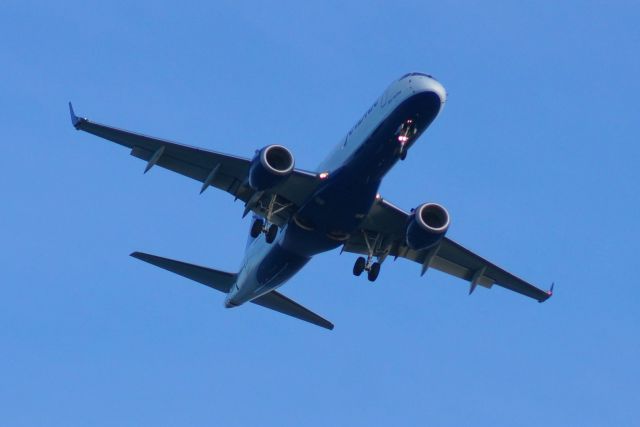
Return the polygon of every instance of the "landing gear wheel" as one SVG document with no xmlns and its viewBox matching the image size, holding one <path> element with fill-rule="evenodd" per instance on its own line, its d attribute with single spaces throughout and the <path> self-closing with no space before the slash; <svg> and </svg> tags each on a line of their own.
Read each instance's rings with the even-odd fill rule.
<svg viewBox="0 0 640 427">
<path fill-rule="evenodd" d="M 366 261 L 364 257 L 358 257 L 356 261 L 353 268 L 353 274 L 356 276 L 360 276 L 365 269 L 366 263 Z"/>
<path fill-rule="evenodd" d="M 263 229 L 264 223 L 264 221 L 260 219 L 255 219 L 252 225 L 250 232 L 250 234 L 252 238 L 256 238 L 259 236 Z"/>
<path fill-rule="evenodd" d="M 400 153 L 400 160 L 404 161 L 406 159 L 407 155 L 407 151 L 405 150 Z"/>
<path fill-rule="evenodd" d="M 379 262 L 374 262 L 370 267 L 368 273 L 368 280 L 372 282 L 374 282 L 377 278 L 379 274 L 381 265 Z"/>
<path fill-rule="evenodd" d="M 277 225 L 273 224 L 271 224 L 266 233 L 266 242 L 270 244 L 274 241 L 277 235 L 278 229 Z"/>
</svg>

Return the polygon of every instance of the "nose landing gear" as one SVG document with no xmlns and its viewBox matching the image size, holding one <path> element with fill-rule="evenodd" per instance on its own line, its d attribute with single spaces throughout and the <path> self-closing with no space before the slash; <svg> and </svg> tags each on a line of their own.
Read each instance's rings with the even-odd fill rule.
<svg viewBox="0 0 640 427">
<path fill-rule="evenodd" d="M 396 132 L 397 138 L 400 144 L 399 151 L 399 155 L 401 160 L 405 160 L 407 155 L 407 148 L 406 146 L 410 140 L 417 132 L 417 128 L 414 123 L 413 119 L 408 119 L 399 126 Z"/>
</svg>

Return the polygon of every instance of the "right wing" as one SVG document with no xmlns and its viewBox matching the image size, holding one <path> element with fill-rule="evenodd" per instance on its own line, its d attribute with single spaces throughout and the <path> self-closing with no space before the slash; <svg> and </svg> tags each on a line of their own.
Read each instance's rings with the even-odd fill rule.
<svg viewBox="0 0 640 427">
<path fill-rule="evenodd" d="M 510 290 L 532 298 L 540 302 L 547 300 L 552 294 L 552 289 L 548 291 L 542 290 L 510 273 L 446 237 L 437 246 L 424 250 L 414 250 L 408 247 L 404 240 L 404 232 L 410 214 L 381 198 L 378 198 L 363 222 L 360 233 L 356 233 L 345 243 L 344 251 L 368 255 L 368 246 L 372 246 L 375 255 L 382 258 L 387 256 L 402 257 L 422 265 L 422 275 L 431 267 L 470 282 L 470 293 L 479 285 L 489 288 L 495 284 Z"/>
<path fill-rule="evenodd" d="M 276 204 L 283 209 L 272 217 L 272 221 L 278 225 L 286 223 L 291 213 L 295 211 L 317 187 L 320 181 L 315 173 L 296 169 L 286 180 L 269 191 L 257 192 L 250 188 L 247 181 L 250 163 L 249 159 L 180 144 L 127 131 L 93 122 L 75 115 L 71 103 L 69 103 L 72 124 L 77 130 L 81 130 L 130 148 L 133 156 L 148 162 L 145 172 L 155 165 L 168 169 L 203 183 L 201 193 L 209 186 L 218 188 L 245 202 L 248 209 L 263 217 L 266 215 L 266 209 L 273 195 L 277 196 Z"/>
</svg>

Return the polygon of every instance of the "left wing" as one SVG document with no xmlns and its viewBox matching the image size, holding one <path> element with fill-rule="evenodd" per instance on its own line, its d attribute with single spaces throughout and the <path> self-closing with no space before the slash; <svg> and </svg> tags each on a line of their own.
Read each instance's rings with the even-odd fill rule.
<svg viewBox="0 0 640 427">
<path fill-rule="evenodd" d="M 180 144 L 127 131 L 93 122 L 76 116 L 70 102 L 69 104 L 72 124 L 77 130 L 81 130 L 130 148 L 132 155 L 148 162 L 145 172 L 155 165 L 165 168 L 196 180 L 202 182 L 201 192 L 212 186 L 223 190 L 244 202 L 248 209 L 264 217 L 268 205 L 275 194 L 277 205 L 282 208 L 271 220 L 278 225 L 285 224 L 296 206 L 300 206 L 315 189 L 320 181 L 315 173 L 295 169 L 293 173 L 286 180 L 269 191 L 255 192 L 247 183 L 250 160 L 244 158 Z"/>
<path fill-rule="evenodd" d="M 495 284 L 505 288 L 532 298 L 540 302 L 547 300 L 552 294 L 552 290 L 544 291 L 508 272 L 446 237 L 436 246 L 427 250 L 416 251 L 408 247 L 404 241 L 404 231 L 409 217 L 408 213 L 379 197 L 361 226 L 360 232 L 355 234 L 345 243 L 344 250 L 350 252 L 367 255 L 369 246 L 373 251 L 373 255 L 382 258 L 387 256 L 402 257 L 421 264 L 423 274 L 431 267 L 463 279 L 470 282 L 470 293 L 479 285 L 489 288 Z"/>
</svg>

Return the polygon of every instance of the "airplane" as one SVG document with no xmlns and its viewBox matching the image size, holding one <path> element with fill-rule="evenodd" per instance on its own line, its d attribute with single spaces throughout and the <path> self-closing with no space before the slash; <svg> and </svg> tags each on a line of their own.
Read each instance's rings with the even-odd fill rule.
<svg viewBox="0 0 640 427">
<path fill-rule="evenodd" d="M 469 282 L 469 295 L 479 286 L 490 288 L 495 284 L 543 303 L 553 294 L 553 284 L 547 292 L 519 278 L 446 237 L 450 222 L 450 215 L 442 205 L 430 202 L 420 204 L 409 212 L 401 209 L 380 196 L 378 192 L 382 179 L 399 160 L 405 160 L 409 150 L 440 112 L 448 96 L 442 84 L 430 75 L 413 71 L 394 81 L 371 106 L 314 171 L 299 169 L 290 150 L 281 145 L 268 145 L 255 151 L 251 159 L 180 144 L 104 125 L 76 116 L 71 102 L 69 107 L 72 124 L 75 128 L 127 147 L 132 155 L 147 162 L 144 173 L 157 165 L 201 182 L 200 193 L 213 186 L 244 202 L 243 218 L 252 212 L 252 221 L 243 261 L 238 273 L 226 272 L 141 252 L 133 252 L 131 256 L 227 294 L 223 305 L 229 309 L 250 302 L 328 329 L 335 328 L 332 323 L 276 291 L 316 255 L 340 247 L 342 252 L 357 254 L 352 273 L 357 277 L 365 272 L 369 281 L 374 282 L 378 277 L 383 263 L 388 257 L 408 259 L 421 265 L 421 276 L 431 267 Z"/>
</svg>

